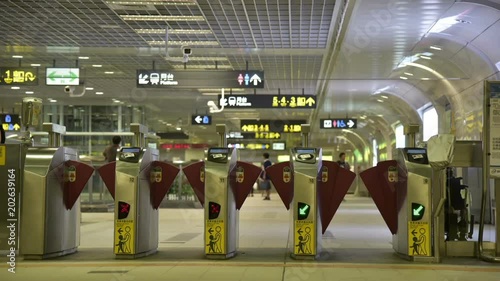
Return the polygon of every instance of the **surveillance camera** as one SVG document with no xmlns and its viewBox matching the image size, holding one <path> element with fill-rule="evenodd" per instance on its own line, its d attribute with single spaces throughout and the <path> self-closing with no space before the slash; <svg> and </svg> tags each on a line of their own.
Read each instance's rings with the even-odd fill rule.
<svg viewBox="0 0 500 281">
<path fill-rule="evenodd" d="M 192 49 L 189 47 L 182 47 L 183 53 L 183 54 L 188 56 L 192 54 Z"/>
<path fill-rule="evenodd" d="M 214 113 L 214 111 L 218 111 L 219 109 L 217 105 L 216 105 L 214 101 L 209 101 L 208 100 L 207 105 L 209 108 L 211 113 Z"/>
<path fill-rule="evenodd" d="M 189 55 L 184 54 L 182 61 L 184 63 L 188 63 L 189 59 Z"/>
<path fill-rule="evenodd" d="M 64 88 L 64 92 L 67 93 L 72 94 L 74 92 L 75 88 L 74 86 L 67 86 Z"/>
</svg>

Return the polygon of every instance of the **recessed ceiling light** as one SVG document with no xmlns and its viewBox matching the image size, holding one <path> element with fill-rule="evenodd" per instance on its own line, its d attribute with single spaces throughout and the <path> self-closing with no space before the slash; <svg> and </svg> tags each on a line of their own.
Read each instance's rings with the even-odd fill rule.
<svg viewBox="0 0 500 281">
<path fill-rule="evenodd" d="M 17 86 L 12 86 L 11 89 L 14 90 L 18 90 L 21 88 Z"/>
<path fill-rule="evenodd" d="M 430 46 L 430 49 L 437 50 L 441 50 L 443 49 L 437 46 Z"/>
<path fill-rule="evenodd" d="M 166 126 L 172 126 L 172 124 L 171 123 L 167 123 Z"/>
<path fill-rule="evenodd" d="M 430 78 L 421 78 L 421 80 L 430 80 Z"/>
<path fill-rule="evenodd" d="M 115 103 L 120 103 L 120 101 L 118 100 L 114 100 Z"/>
<path fill-rule="evenodd" d="M 179 130 L 183 130 L 179 127 L 176 127 L 176 130 L 181 131 Z"/>
<path fill-rule="evenodd" d="M 431 57 L 421 55 L 420 58 L 424 59 L 431 60 Z"/>
<path fill-rule="evenodd" d="M 49 101 L 53 103 L 57 102 L 57 100 L 52 99 Z"/>
<path fill-rule="evenodd" d="M 205 18 L 202 16 L 178 16 L 156 15 L 119 15 L 123 20 L 128 21 L 205 21 Z"/>
<path fill-rule="evenodd" d="M 36 67 L 38 67 L 42 65 L 40 64 L 31 64 L 31 66 Z"/>
<path fill-rule="evenodd" d="M 102 67 L 102 65 L 91 65 L 94 67 Z"/>
<path fill-rule="evenodd" d="M 408 72 L 405 72 L 403 73 L 409 76 L 413 76 L 413 74 Z"/>
<path fill-rule="evenodd" d="M 95 89 L 91 87 L 90 87 L 86 87 L 85 90 L 89 90 L 90 91 Z"/>
<path fill-rule="evenodd" d="M 105 1 L 109 4 L 120 5 L 193 5 L 197 4 L 194 1 L 190 0 L 152 0 L 150 1 L 146 0 L 142 0 L 140 1 Z"/>
<path fill-rule="evenodd" d="M 194 29 L 169 29 L 167 34 L 188 34 L 192 35 L 199 34 L 212 34 L 212 30 Z M 140 34 L 163 34 L 167 33 L 165 29 L 135 29 L 136 32 Z"/>
<path fill-rule="evenodd" d="M 83 60 L 87 60 L 90 58 L 86 56 L 81 56 L 77 58 Z"/>
<path fill-rule="evenodd" d="M 215 64 L 211 64 L 207 65 L 188 65 L 187 68 L 190 69 L 215 69 Z M 217 69 L 231 69 L 234 68 L 230 65 L 217 65 Z M 183 64 L 181 65 L 173 65 L 171 66 L 175 69 L 184 69 L 184 65 Z"/>
<path fill-rule="evenodd" d="M 168 41 L 169 46 L 217 46 L 219 45 L 219 41 Z M 165 41 L 148 41 L 148 43 L 152 46 L 163 46 L 165 45 Z"/>
<path fill-rule="evenodd" d="M 376 116 L 380 117 L 384 117 L 383 116 L 382 114 L 380 114 Z"/>
<path fill-rule="evenodd" d="M 27 91 L 24 93 L 29 94 L 34 94 L 34 91 Z"/>
<path fill-rule="evenodd" d="M 383 103 L 384 101 L 380 99 L 377 99 L 378 102 Z"/>
<path fill-rule="evenodd" d="M 114 74 L 114 72 L 112 71 L 106 71 L 103 73 L 108 74 Z"/>
<path fill-rule="evenodd" d="M 99 95 L 103 95 L 105 93 L 101 92 L 97 92 L 94 94 Z"/>
<path fill-rule="evenodd" d="M 211 93 L 210 93 L 206 92 L 208 93 L 201 93 L 202 95 L 207 96 L 216 96 L 220 94 L 220 93 L 215 92 Z"/>
<path fill-rule="evenodd" d="M 23 56 L 21 55 L 13 55 L 12 58 L 23 58 Z"/>
<path fill-rule="evenodd" d="M 400 76 L 400 79 L 407 80 L 409 78 L 402 76 Z"/>
<path fill-rule="evenodd" d="M 388 96 L 382 95 L 381 97 L 385 99 L 388 99 Z"/>
</svg>

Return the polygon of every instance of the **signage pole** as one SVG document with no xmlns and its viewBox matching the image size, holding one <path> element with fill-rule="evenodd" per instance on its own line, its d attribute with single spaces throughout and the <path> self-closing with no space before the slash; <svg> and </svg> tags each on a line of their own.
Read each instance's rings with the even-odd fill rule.
<svg viewBox="0 0 500 281">
<path fill-rule="evenodd" d="M 226 127 L 225 124 L 217 124 L 216 127 L 216 131 L 219 135 L 219 147 L 227 147 L 226 131 Z"/>
<path fill-rule="evenodd" d="M 305 147 L 309 147 L 309 140 L 310 124 L 302 124 L 301 126 L 302 142 L 302 146 Z"/>
</svg>

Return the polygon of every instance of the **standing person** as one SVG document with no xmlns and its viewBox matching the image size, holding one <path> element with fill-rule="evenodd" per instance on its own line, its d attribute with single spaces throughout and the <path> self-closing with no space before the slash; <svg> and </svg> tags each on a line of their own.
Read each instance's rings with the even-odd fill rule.
<svg viewBox="0 0 500 281">
<path fill-rule="evenodd" d="M 271 188 L 270 178 L 267 174 L 266 172 L 266 168 L 270 167 L 272 164 L 271 159 L 270 161 L 268 152 L 263 154 L 264 160 L 261 167 L 262 171 L 260 177 L 261 182 L 260 183 L 261 190 L 265 191 L 266 193 L 264 200 L 270 200 L 270 196 Z"/>
<path fill-rule="evenodd" d="M 105 157 L 105 161 L 109 163 L 109 162 L 113 162 L 116 161 L 117 151 L 119 148 L 121 141 L 121 137 L 119 136 L 114 136 L 112 140 L 112 144 L 105 148 L 103 155 Z"/>
<path fill-rule="evenodd" d="M 6 140 L 6 133 L 1 123 L 0 124 L 0 144 L 4 144 Z"/>
<path fill-rule="evenodd" d="M 350 165 L 345 160 L 345 154 L 343 151 L 339 156 L 339 160 L 337 162 L 340 166 L 340 167 L 344 168 L 348 170 L 350 170 Z"/>
</svg>

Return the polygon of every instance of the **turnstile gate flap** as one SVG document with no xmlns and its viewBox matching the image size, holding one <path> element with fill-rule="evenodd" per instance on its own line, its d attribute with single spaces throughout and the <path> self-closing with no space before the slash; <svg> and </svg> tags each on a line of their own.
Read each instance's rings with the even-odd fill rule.
<svg viewBox="0 0 500 281">
<path fill-rule="evenodd" d="M 293 192 L 293 174 L 290 160 L 286 162 L 277 163 L 267 168 L 266 169 L 266 173 L 270 178 L 276 190 L 288 211 L 289 207 L 290 209 L 290 204 L 293 198 L 294 193 Z"/>
<path fill-rule="evenodd" d="M 236 209 L 240 210 L 248 195 L 253 187 L 253 185 L 257 180 L 262 170 L 261 168 L 250 163 L 239 161 L 237 161 L 235 167 L 230 171 L 229 176 L 230 185 L 233 192 L 236 205 Z"/>
<path fill-rule="evenodd" d="M 64 165 L 64 187 L 63 191 L 64 203 L 67 210 L 72 209 L 88 181 L 94 172 L 94 168 L 91 166 L 84 163 L 71 160 L 67 160 Z"/>
<path fill-rule="evenodd" d="M 158 161 L 153 161 L 149 167 L 150 179 L 150 191 L 151 203 L 154 209 L 158 209 L 158 208 L 171 187 L 172 184 L 179 173 L 180 169 L 170 164 L 164 162 Z"/>
<path fill-rule="evenodd" d="M 116 162 L 110 162 L 98 168 L 97 170 L 111 195 L 115 200 L 115 192 L 116 172 Z"/>
<path fill-rule="evenodd" d="M 342 168 L 335 162 L 323 160 L 321 168 L 318 175 L 318 193 L 319 205 L 321 216 L 322 232 L 325 233 L 332 219 L 355 178 L 356 174 L 346 169 Z"/>
<path fill-rule="evenodd" d="M 398 166 L 396 160 L 390 160 L 378 162 L 377 166 L 368 169 L 360 173 L 360 176 L 371 195 L 371 196 L 392 234 L 396 234 L 398 227 L 397 193 L 398 191 L 397 187 L 398 183 Z"/>
<path fill-rule="evenodd" d="M 198 162 L 194 163 L 183 168 L 182 170 L 195 193 L 202 206 L 204 206 L 205 194 L 204 196 L 205 178 L 205 164 L 203 160 Z"/>
</svg>

